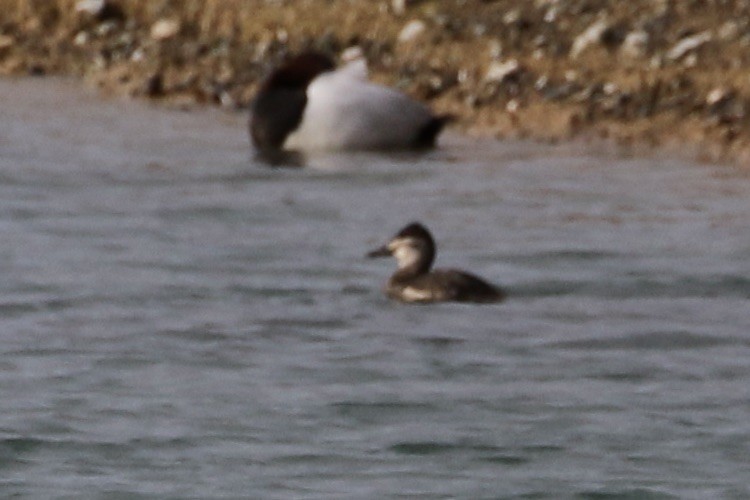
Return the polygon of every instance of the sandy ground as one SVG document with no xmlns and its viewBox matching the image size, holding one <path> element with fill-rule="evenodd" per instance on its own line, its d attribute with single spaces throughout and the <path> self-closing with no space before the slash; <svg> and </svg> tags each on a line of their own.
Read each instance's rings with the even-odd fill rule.
<svg viewBox="0 0 750 500">
<path fill-rule="evenodd" d="M 204 102 L 230 107 L 247 107 L 261 78 L 288 53 L 312 47 L 338 56 L 349 47 L 360 46 L 369 62 L 372 78 L 429 102 L 436 111 L 456 114 L 458 130 L 475 135 L 543 140 L 603 140 L 632 150 L 658 148 L 708 161 L 727 161 L 750 167 L 750 0 L 433 0 L 0 0 L 0 75 L 75 75 L 109 93 L 157 99 L 182 107 Z"/>
</svg>

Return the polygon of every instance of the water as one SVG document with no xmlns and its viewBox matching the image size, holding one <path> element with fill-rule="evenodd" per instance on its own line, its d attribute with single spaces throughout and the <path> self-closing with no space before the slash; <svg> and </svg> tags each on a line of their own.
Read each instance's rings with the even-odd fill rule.
<svg viewBox="0 0 750 500">
<path fill-rule="evenodd" d="M 182 112 L 115 100 L 103 101 L 65 81 L 0 81 L 0 332 L 0 496 L 30 498 L 744 498 L 750 497 L 750 235 L 750 175 L 730 167 L 689 164 L 680 160 L 619 157 L 579 148 L 476 141 L 448 136 L 440 150 L 424 155 L 336 155 L 311 159 L 309 169 L 270 169 L 252 162 L 242 116 L 213 111 Z M 506 287 L 511 298 L 504 304 L 407 306 L 387 301 L 380 290 L 394 266 L 392 261 L 368 261 L 363 255 L 413 219 L 430 226 L 439 244 L 438 265 L 463 267 Z"/>
</svg>

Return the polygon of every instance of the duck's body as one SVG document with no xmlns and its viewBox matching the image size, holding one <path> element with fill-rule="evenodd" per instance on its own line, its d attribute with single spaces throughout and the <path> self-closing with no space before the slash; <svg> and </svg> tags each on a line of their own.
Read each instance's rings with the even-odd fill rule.
<svg viewBox="0 0 750 500">
<path fill-rule="evenodd" d="M 466 302 L 487 303 L 498 302 L 504 299 L 505 293 L 497 287 L 468 272 L 451 269 L 440 269 L 430 270 L 436 254 L 435 242 L 425 227 L 417 223 L 412 223 L 404 228 L 384 246 L 369 253 L 369 257 L 394 256 L 398 263 L 398 269 L 387 282 L 385 292 L 388 297 L 405 302 Z"/>
<path fill-rule="evenodd" d="M 436 269 L 425 274 L 406 276 L 395 274 L 388 280 L 385 291 L 388 297 L 407 302 L 477 302 L 481 303 L 490 302 L 497 302 L 503 299 L 503 295 L 497 288 L 478 277 L 469 273 L 452 269 Z"/>
<path fill-rule="evenodd" d="M 321 53 L 307 52 L 292 58 L 273 72 L 262 86 L 253 105 L 250 127 L 252 140 L 259 150 L 311 151 L 316 150 L 382 150 L 432 147 L 447 118 L 436 116 L 424 105 L 393 89 L 369 82 L 364 61 L 356 60 L 336 70 L 332 61 Z"/>
</svg>

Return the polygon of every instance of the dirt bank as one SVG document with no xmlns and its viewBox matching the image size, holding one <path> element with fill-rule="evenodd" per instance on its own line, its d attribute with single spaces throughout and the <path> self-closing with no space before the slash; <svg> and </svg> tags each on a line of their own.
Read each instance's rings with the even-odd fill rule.
<svg viewBox="0 0 750 500">
<path fill-rule="evenodd" d="M 367 56 L 373 79 L 396 86 L 430 103 L 437 110 L 459 116 L 458 128 L 473 134 L 550 140 L 602 138 L 631 147 L 666 147 L 707 160 L 730 160 L 750 167 L 750 0 L 633 0 L 618 2 L 603 0 L 386 0 L 0 0 L 0 74 L 70 74 L 79 76 L 109 92 L 165 100 L 178 104 L 209 103 L 242 107 L 252 98 L 258 81 L 285 53 L 313 46 L 337 55 L 350 46 L 359 45 Z"/>
</svg>

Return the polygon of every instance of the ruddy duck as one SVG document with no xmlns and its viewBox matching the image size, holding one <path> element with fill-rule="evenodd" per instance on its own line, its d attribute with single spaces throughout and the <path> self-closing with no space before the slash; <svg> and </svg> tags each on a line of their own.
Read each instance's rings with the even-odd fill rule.
<svg viewBox="0 0 750 500">
<path fill-rule="evenodd" d="M 253 103 L 250 121 L 250 136 L 259 151 L 374 150 L 425 148 L 434 146 L 436 138 L 450 117 L 434 115 L 428 107 L 400 92 L 368 81 L 366 63 L 363 59 L 354 60 L 337 70 L 330 58 L 320 53 L 311 51 L 302 53 L 288 60 L 272 72 L 262 85 Z"/>
<path fill-rule="evenodd" d="M 406 302 L 440 302 L 447 301 L 488 303 L 502 301 L 505 296 L 504 292 L 495 286 L 472 274 L 463 271 L 450 269 L 437 269 L 430 272 L 436 253 L 436 247 L 430 232 L 422 225 L 415 222 L 406 226 L 385 245 L 368 253 L 369 258 L 391 256 L 396 257 L 398 268 L 388 281 L 385 290 L 388 297 Z"/>
</svg>

